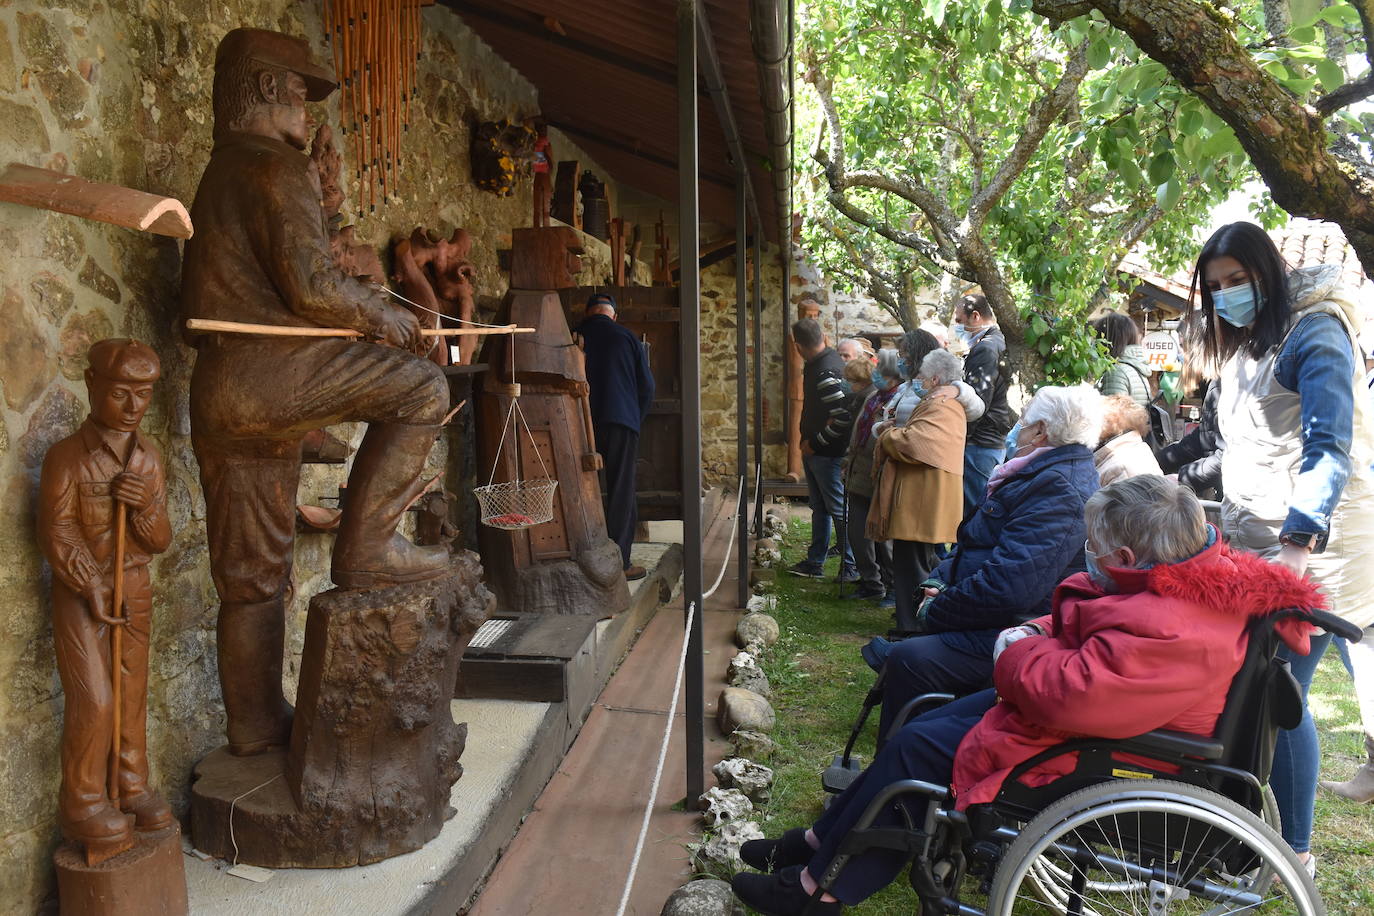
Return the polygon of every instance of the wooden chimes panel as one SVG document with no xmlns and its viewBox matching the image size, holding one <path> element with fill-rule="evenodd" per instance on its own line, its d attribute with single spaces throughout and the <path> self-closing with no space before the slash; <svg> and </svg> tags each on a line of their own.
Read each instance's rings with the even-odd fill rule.
<svg viewBox="0 0 1374 916">
<path fill-rule="evenodd" d="M 561 482 L 554 495 L 552 519 L 548 522 L 525 529 L 531 555 L 536 562 L 563 558 L 571 556 L 563 506 L 564 492 L 567 482 Z M 527 414 L 527 420 L 533 420 L 528 435 L 521 429 L 520 469 L 521 479 L 528 480 L 559 475 L 551 433 L 547 428 L 539 428 L 536 418 Z M 531 436 L 535 444 L 531 448 Z"/>
<path fill-rule="evenodd" d="M 379 194 L 383 202 L 398 189 L 401 137 L 409 130 L 412 102 L 416 96 L 417 66 L 422 54 L 420 7 L 424 0 L 323 0 L 324 30 L 331 47 L 335 72 L 343 88 L 342 131 L 350 141 L 358 212 L 366 201 L 368 212 L 375 211 Z"/>
</svg>

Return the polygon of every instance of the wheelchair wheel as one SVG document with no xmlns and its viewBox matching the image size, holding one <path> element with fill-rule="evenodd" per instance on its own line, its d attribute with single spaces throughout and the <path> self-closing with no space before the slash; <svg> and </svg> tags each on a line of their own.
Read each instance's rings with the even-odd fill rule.
<svg viewBox="0 0 1374 916">
<path fill-rule="evenodd" d="M 1064 797 L 1028 823 L 1009 847 L 993 879 L 989 897 L 988 916 L 1010 916 L 1019 904 L 1022 913 L 1051 911 L 1074 916 L 1120 916 L 1127 913 L 1154 916 L 1221 916 L 1225 914 L 1292 914 L 1322 916 L 1326 911 L 1306 870 L 1276 832 L 1248 810 L 1217 794 L 1188 784 L 1158 780 L 1130 780 L 1104 783 Z"/>
<path fill-rule="evenodd" d="M 1041 901 L 1057 914 L 1067 915 L 1072 883 L 1070 873 L 1055 862 L 1052 857 L 1041 855 L 1032 863 L 1028 876 L 1031 886 Z M 1099 895 L 1137 894 L 1148 890 L 1148 881 L 1127 879 L 1111 881 L 1089 881 L 1086 886 Z M 1264 822 L 1276 832 L 1280 830 L 1280 818 L 1275 797 L 1266 785 L 1262 792 L 1262 806 L 1261 815 Z M 1243 876 L 1233 877 L 1238 887 L 1242 881 L 1249 881 L 1251 888 L 1272 881 L 1274 873 L 1272 868 L 1261 864 Z M 1221 916 L 1229 911 L 1229 905 L 1223 905 L 1203 912 L 1208 916 Z"/>
</svg>

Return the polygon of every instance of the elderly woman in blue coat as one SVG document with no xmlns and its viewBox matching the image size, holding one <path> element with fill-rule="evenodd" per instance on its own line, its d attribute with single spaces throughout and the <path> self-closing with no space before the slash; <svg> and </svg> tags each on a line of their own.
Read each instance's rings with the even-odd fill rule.
<svg viewBox="0 0 1374 916">
<path fill-rule="evenodd" d="M 1084 568 L 1085 504 L 1100 485 L 1091 450 L 1097 445 L 1103 418 L 1102 396 L 1089 385 L 1041 388 L 1024 410 L 1013 456 L 992 473 L 984 501 L 960 527 L 957 546 L 924 584 L 925 599 L 917 618 L 922 633 L 892 645 L 886 657 L 881 735 L 886 735 L 898 711 L 910 699 L 926 692 L 970 693 L 990 685 L 993 667 L 992 648 L 1000 631 L 1047 613 L 1054 588 L 1065 577 Z M 868 660 L 881 662 L 881 654 Z"/>
</svg>

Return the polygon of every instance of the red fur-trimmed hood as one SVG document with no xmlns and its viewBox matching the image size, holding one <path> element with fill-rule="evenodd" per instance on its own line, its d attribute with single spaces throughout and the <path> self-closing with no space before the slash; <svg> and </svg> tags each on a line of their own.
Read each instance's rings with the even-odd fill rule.
<svg viewBox="0 0 1374 916">
<path fill-rule="evenodd" d="M 1162 596 L 1179 598 L 1251 617 L 1262 616 L 1283 608 L 1324 609 L 1327 605 L 1325 597 L 1310 580 L 1300 578 L 1287 568 L 1267 561 L 1253 554 L 1232 548 L 1217 536 L 1216 542 L 1196 556 L 1180 563 L 1159 566 L 1146 571 L 1146 588 Z M 1313 628 L 1308 624 L 1290 619 L 1278 627 L 1282 639 L 1295 651 L 1305 655 L 1309 650 L 1309 637 Z"/>
</svg>

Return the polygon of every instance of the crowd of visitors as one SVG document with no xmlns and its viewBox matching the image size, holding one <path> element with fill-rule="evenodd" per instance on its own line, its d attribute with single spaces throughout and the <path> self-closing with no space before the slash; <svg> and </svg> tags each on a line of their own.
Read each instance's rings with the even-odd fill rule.
<svg viewBox="0 0 1374 916">
<path fill-rule="evenodd" d="M 1006 345 L 986 298 L 967 295 L 951 315 L 963 360 L 924 329 L 905 334 L 896 351 L 855 348 L 851 364 L 824 347 L 819 325 L 793 327 L 808 368 L 804 420 L 813 508 L 845 522 L 860 585 L 854 597 L 885 602 L 894 609 L 892 631 L 866 644 L 862 658 L 881 675 L 882 710 L 876 759 L 812 827 L 744 845 L 744 861 L 769 875 L 742 873 L 733 882 L 740 899 L 765 913 L 834 912 L 877 891 L 895 876 L 901 857 L 878 849 L 852 857 L 826 895 L 816 885 L 855 820 L 884 786 L 906 777 L 951 785 L 958 808 L 990 800 L 1010 768 L 1050 742 L 1073 736 L 1124 737 L 1161 727 L 1210 736 L 1243 653 L 1247 619 L 1287 606 L 1325 607 L 1364 630 L 1364 638 L 1343 648 L 1361 711 L 1368 759 L 1350 781 L 1321 785 L 1359 803 L 1374 801 L 1374 564 L 1360 561 L 1374 549 L 1374 411 L 1358 334 L 1362 319 L 1335 266 L 1288 269 L 1263 228 L 1235 222 L 1216 231 L 1198 255 L 1185 331 L 1190 374 L 1207 380 L 1199 425 L 1177 443 L 1159 443 L 1150 428 L 1151 377 L 1131 318 L 1111 313 L 1094 324 L 1115 362 L 1096 385 L 1039 387 L 1017 421 L 1009 405 Z M 1311 713 L 1280 735 L 1270 780 L 1285 840 L 1313 873 L 1310 845 L 1320 756 Z M 1331 633 L 1292 630 L 1283 652 L 1305 697 Z M 961 698 L 908 722 L 899 721 L 907 701 L 933 691 Z M 817 576 L 829 545 L 828 518 L 813 530 L 809 558 L 796 572 Z M 837 485 L 823 494 L 818 463 L 819 452 L 837 456 Z M 895 803 L 886 823 L 900 823 Z"/>
</svg>

